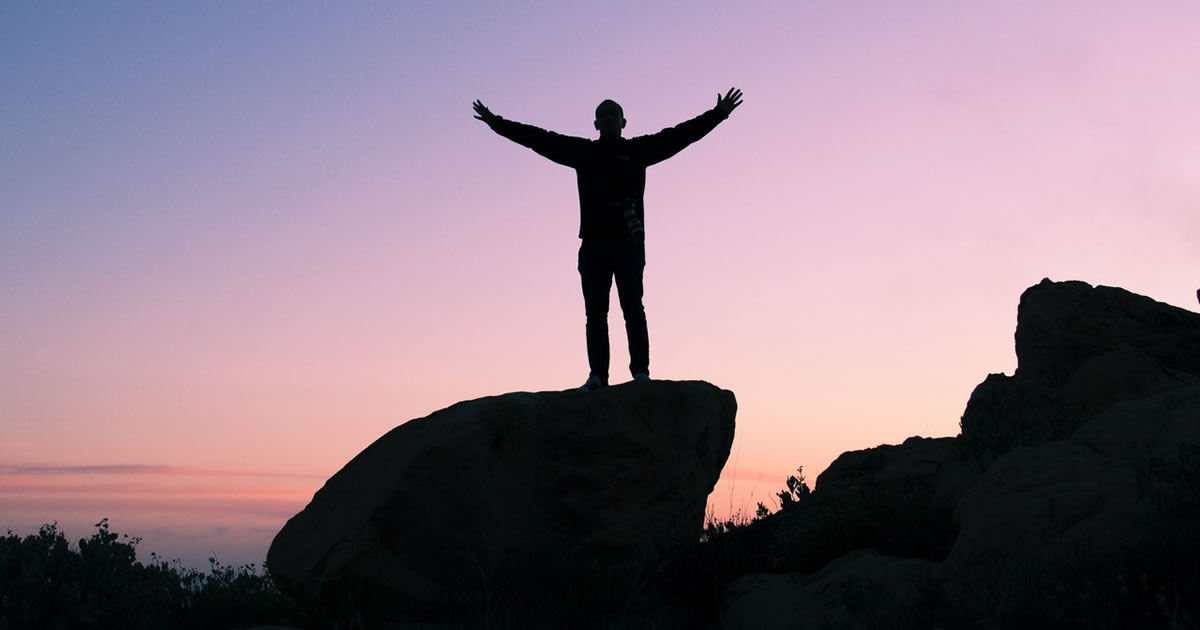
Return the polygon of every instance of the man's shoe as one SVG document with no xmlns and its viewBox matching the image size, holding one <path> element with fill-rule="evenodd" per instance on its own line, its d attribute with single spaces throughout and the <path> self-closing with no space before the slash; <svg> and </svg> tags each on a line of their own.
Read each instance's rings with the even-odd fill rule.
<svg viewBox="0 0 1200 630">
<path fill-rule="evenodd" d="M 594 375 L 589 375 L 587 381 L 576 390 L 583 392 L 596 390 L 607 386 L 607 383 Z"/>
<path fill-rule="evenodd" d="M 633 375 L 633 381 L 647 381 L 651 380 L 649 374 L 644 372 L 641 372 Z"/>
</svg>

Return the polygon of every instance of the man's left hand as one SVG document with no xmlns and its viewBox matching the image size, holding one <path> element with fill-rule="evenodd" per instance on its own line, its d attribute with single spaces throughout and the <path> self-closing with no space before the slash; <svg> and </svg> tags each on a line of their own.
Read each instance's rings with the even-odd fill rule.
<svg viewBox="0 0 1200 630">
<path fill-rule="evenodd" d="M 473 104 L 473 108 L 476 114 L 474 117 L 490 125 L 498 119 L 499 117 L 492 113 L 480 100 L 476 100 Z"/>
</svg>

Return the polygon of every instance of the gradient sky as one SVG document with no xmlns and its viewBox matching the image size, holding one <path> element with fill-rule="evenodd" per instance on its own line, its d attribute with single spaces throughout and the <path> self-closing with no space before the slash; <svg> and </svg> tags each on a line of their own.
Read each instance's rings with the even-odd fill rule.
<svg viewBox="0 0 1200 630">
<path fill-rule="evenodd" d="M 590 138 L 593 109 L 605 97 L 624 105 L 628 136 L 650 133 L 700 114 L 730 85 L 745 90 L 745 104 L 707 137 L 648 172 L 646 302 L 655 378 L 707 380 L 737 393 L 739 430 L 724 476 L 710 500 L 713 512 L 754 511 L 801 464 L 812 481 L 840 452 L 925 436 L 953 435 L 970 392 L 989 372 L 1013 372 L 1012 337 L 1019 294 L 1044 277 L 1118 286 L 1193 310 L 1200 279 L 1200 4 L 1193 0 L 908 2 L 514 2 L 483 5 L 430 2 L 4 2 L 0 8 L 0 528 L 24 534 L 55 519 L 75 539 L 107 516 L 114 530 L 143 537 L 140 549 L 191 563 L 261 561 L 272 536 L 350 458 L 395 425 L 460 401 L 509 391 L 569 389 L 586 378 L 582 303 L 575 264 L 578 213 L 573 173 L 493 134 L 471 114 L 476 97 L 504 117 Z M 613 379 L 624 380 L 627 360 L 619 312 L 613 314 Z"/>
</svg>

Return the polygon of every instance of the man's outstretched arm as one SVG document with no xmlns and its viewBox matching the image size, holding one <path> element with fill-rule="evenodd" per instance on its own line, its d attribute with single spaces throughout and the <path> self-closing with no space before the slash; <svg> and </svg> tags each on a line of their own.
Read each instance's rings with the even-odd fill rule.
<svg viewBox="0 0 1200 630">
<path fill-rule="evenodd" d="M 563 135 L 525 124 L 505 119 L 491 112 L 479 99 L 472 103 L 476 119 L 481 120 L 499 135 L 531 149 L 540 155 L 560 164 L 573 167 L 578 164 L 589 141 L 585 139 Z"/>
<path fill-rule="evenodd" d="M 640 152 L 646 166 L 660 162 L 674 155 L 692 143 L 703 137 L 729 116 L 732 111 L 741 105 L 742 91 L 733 87 L 723 96 L 718 93 L 715 107 L 692 119 L 654 134 L 634 139 L 640 144 Z"/>
</svg>

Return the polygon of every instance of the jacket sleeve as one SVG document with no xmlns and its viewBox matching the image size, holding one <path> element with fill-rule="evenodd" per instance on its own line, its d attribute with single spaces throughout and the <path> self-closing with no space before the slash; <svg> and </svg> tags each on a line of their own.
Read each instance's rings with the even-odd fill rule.
<svg viewBox="0 0 1200 630">
<path fill-rule="evenodd" d="M 583 138 L 562 135 L 533 126 L 501 118 L 497 118 L 490 126 L 496 133 L 516 143 L 531 149 L 540 155 L 564 166 L 575 167 L 579 165 L 590 142 Z"/>
<path fill-rule="evenodd" d="M 704 137 L 729 116 L 714 108 L 692 119 L 656 133 L 634 139 L 638 146 L 637 151 L 647 167 L 673 156 L 689 145 Z"/>
</svg>

